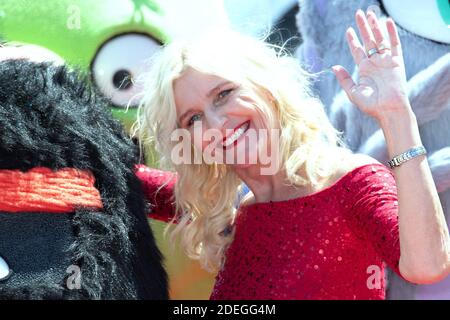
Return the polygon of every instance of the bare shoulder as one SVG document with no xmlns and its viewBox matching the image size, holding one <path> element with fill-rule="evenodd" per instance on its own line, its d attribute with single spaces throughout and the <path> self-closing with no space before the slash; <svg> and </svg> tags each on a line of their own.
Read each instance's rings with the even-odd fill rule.
<svg viewBox="0 0 450 320">
<path fill-rule="evenodd" d="M 365 165 L 376 164 L 381 164 L 379 161 L 367 155 L 363 154 L 350 154 L 346 156 L 344 168 L 345 172 L 349 172 L 357 168 Z"/>
<path fill-rule="evenodd" d="M 351 153 L 347 154 L 343 154 L 339 160 L 340 165 L 337 167 L 335 172 L 328 183 L 332 183 L 338 180 L 342 177 L 356 168 L 361 167 L 365 165 L 376 164 L 381 164 L 379 161 L 367 155 L 363 154 L 356 154 Z"/>
</svg>

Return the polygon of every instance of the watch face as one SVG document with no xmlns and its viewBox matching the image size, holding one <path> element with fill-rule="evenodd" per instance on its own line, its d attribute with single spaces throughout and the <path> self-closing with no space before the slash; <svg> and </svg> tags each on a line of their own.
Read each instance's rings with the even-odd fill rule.
<svg viewBox="0 0 450 320">
<path fill-rule="evenodd" d="M 8 265 L 4 259 L 0 256 L 0 281 L 5 280 L 8 278 L 11 272 Z"/>
<path fill-rule="evenodd" d="M 410 32 L 434 41 L 450 44 L 450 0 L 411 0 L 407 1 L 383 0 L 383 5 L 388 15 L 392 17 L 397 24 Z"/>
</svg>

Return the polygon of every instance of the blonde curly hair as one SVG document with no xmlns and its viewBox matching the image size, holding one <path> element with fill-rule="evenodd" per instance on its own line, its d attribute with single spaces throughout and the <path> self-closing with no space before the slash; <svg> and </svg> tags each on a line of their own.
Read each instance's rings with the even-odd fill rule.
<svg viewBox="0 0 450 320">
<path fill-rule="evenodd" d="M 170 158 L 175 142 L 171 141 L 171 134 L 177 128 L 176 109 L 173 87 L 174 81 L 179 78 L 188 67 L 204 73 L 217 76 L 238 83 L 253 93 L 254 98 L 270 126 L 280 128 L 279 147 L 281 170 L 285 170 L 289 182 L 297 186 L 315 186 L 320 178 L 331 176 L 336 166 L 336 155 L 344 150 L 338 133 L 333 127 L 326 116 L 321 103 L 310 92 L 311 75 L 304 71 L 295 59 L 282 50 L 263 41 L 228 30 L 216 30 L 193 39 L 175 41 L 165 46 L 161 52 L 152 59 L 152 70 L 145 78 L 145 93 L 138 111 L 138 119 L 135 125 L 135 131 L 143 144 L 152 144 L 161 156 L 161 164 L 164 168 L 176 171 L 178 175 L 175 190 L 176 216 L 177 224 L 172 224 L 172 240 L 180 236 L 181 244 L 189 257 L 200 260 L 201 266 L 210 271 L 217 271 L 224 261 L 224 252 L 233 239 L 233 233 L 224 232 L 232 225 L 236 212 L 236 200 L 242 186 L 242 182 L 228 165 L 222 164 L 185 164 L 175 165 Z M 272 101 L 266 101 L 269 92 Z"/>
</svg>

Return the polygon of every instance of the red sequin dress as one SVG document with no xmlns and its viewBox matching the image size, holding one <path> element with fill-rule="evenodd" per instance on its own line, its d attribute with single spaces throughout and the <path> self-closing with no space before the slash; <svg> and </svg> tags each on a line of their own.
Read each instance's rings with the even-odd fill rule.
<svg viewBox="0 0 450 320">
<path fill-rule="evenodd" d="M 217 275 L 211 299 L 385 299 L 385 281 L 384 262 L 399 274 L 398 265 L 400 255 L 398 221 L 398 207 L 395 180 L 389 169 L 379 164 L 371 164 L 356 168 L 325 189 L 303 197 L 284 201 L 252 204 L 239 209 L 235 222 L 235 238 L 227 250 L 225 263 Z M 140 167 L 137 173 L 143 182 L 146 193 L 150 202 L 155 204 L 153 217 L 166 221 L 173 215 L 170 200 L 174 180 L 155 197 L 155 191 L 167 178 L 167 174 L 162 171 Z"/>
</svg>

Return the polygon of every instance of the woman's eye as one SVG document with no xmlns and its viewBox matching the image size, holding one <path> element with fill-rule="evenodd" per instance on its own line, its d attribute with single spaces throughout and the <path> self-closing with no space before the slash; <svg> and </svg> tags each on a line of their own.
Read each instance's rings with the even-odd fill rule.
<svg viewBox="0 0 450 320">
<path fill-rule="evenodd" d="M 199 120 L 201 119 L 201 115 L 199 114 L 194 114 L 189 120 L 188 125 L 191 126 L 192 126 L 194 122 Z"/>
<path fill-rule="evenodd" d="M 224 90 L 220 92 L 219 93 L 217 96 L 217 101 L 219 101 L 223 99 L 229 95 L 233 90 L 234 89 L 226 89 L 228 90 Z"/>
</svg>

